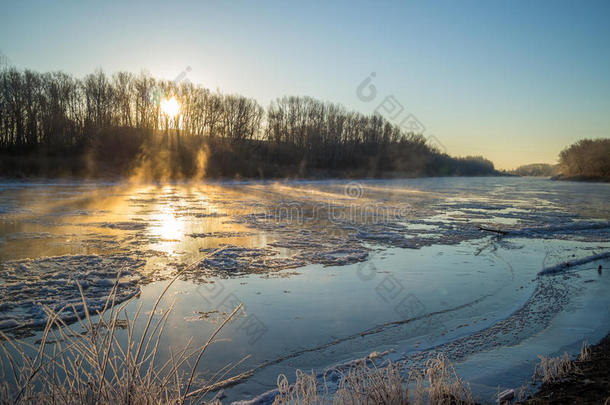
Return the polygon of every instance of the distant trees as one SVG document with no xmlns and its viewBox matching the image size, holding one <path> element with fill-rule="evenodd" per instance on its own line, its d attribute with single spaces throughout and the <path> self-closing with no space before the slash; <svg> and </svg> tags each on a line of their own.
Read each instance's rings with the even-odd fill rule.
<svg viewBox="0 0 610 405">
<path fill-rule="evenodd" d="M 559 166 L 543 163 L 534 163 L 520 166 L 516 169 L 510 172 L 519 176 L 534 176 L 541 177 L 541 176 L 548 177 L 556 176 L 559 172 Z"/>
<path fill-rule="evenodd" d="M 601 138 L 599 139 L 582 139 L 561 151 L 559 158 L 560 169 L 562 176 L 568 177 L 597 178 L 610 179 L 610 138 Z"/>
<path fill-rule="evenodd" d="M 382 153 L 389 153 L 389 145 L 407 142 L 415 146 L 426 142 L 422 136 L 405 132 L 379 115 L 364 115 L 359 113 L 346 111 L 341 105 L 327 103 L 308 97 L 291 97 L 281 98 L 272 102 L 267 112 L 267 125 L 265 135 L 265 140 L 297 152 L 298 158 L 303 159 L 312 167 L 337 167 L 354 166 Z"/>
<path fill-rule="evenodd" d="M 492 163 L 480 157 L 453 158 L 429 146 L 422 135 L 407 132 L 378 115 L 366 115 L 349 111 L 340 105 L 321 101 L 308 97 L 284 97 L 273 101 L 266 111 L 253 99 L 233 94 L 226 95 L 189 83 L 158 80 L 144 73 L 137 75 L 127 72 L 119 72 L 109 76 L 100 70 L 79 79 L 60 72 L 42 73 L 6 67 L 0 69 L 0 152 L 5 156 L 45 155 L 50 156 L 85 156 L 100 161 L 113 161 L 113 167 L 129 168 L 129 161 L 143 156 L 152 161 L 159 161 L 152 155 L 159 154 L 181 160 L 172 168 L 185 175 L 194 170 L 194 160 L 201 160 L 201 151 L 205 149 L 212 175 L 229 176 L 238 174 L 247 176 L 292 174 L 306 175 L 303 169 L 347 170 L 357 175 L 379 175 L 390 172 L 406 175 L 478 175 L 495 173 Z M 174 117 L 166 116 L 161 107 L 161 100 L 174 96 L 180 105 L 180 112 Z"/>
</svg>

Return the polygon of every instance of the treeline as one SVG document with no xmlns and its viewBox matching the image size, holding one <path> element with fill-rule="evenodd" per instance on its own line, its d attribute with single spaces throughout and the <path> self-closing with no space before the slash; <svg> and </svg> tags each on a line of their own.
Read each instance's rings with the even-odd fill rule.
<svg viewBox="0 0 610 405">
<path fill-rule="evenodd" d="M 1 88 L 0 105 L 0 149 L 5 151 L 20 152 L 42 149 L 52 152 L 75 148 L 80 149 L 91 142 L 99 131 L 109 128 L 128 128 L 141 130 L 166 132 L 176 130 L 185 134 L 215 136 L 236 139 L 251 139 L 258 136 L 264 111 L 254 100 L 239 96 L 218 94 L 191 84 L 157 80 L 145 74 L 137 76 L 127 72 L 120 72 L 108 77 L 101 71 L 88 75 L 81 80 L 61 72 L 41 74 L 27 70 L 22 72 L 15 69 L 6 69 L 0 73 Z M 171 118 L 163 113 L 160 106 L 162 98 L 173 96 L 179 100 L 181 106 L 180 115 Z"/>
<path fill-rule="evenodd" d="M 559 174 L 559 165 L 554 165 L 543 163 L 534 163 L 520 166 L 511 172 L 511 174 L 515 174 L 519 176 L 551 177 Z"/>
<path fill-rule="evenodd" d="M 483 158 L 453 158 L 428 145 L 422 135 L 408 132 L 378 115 L 366 115 L 349 111 L 339 105 L 320 101 L 307 97 L 284 97 L 275 101 L 265 110 L 256 100 L 233 94 L 227 95 L 185 82 L 158 80 L 144 73 L 138 75 L 121 71 L 110 76 L 99 70 L 80 79 L 61 72 L 43 73 L 6 68 L 0 71 L 0 153 L 3 161 L 0 166 L 5 174 L 54 174 L 59 166 L 68 167 L 71 174 L 82 174 L 85 170 L 90 175 L 126 174 L 135 170 L 146 171 L 153 177 L 188 177 L 194 175 L 264 177 L 274 176 L 343 175 L 376 176 L 392 174 L 417 176 L 434 175 L 487 175 L 496 173 L 491 162 Z M 176 115 L 170 117 L 162 107 L 162 101 L 174 97 L 181 107 Z"/>
<path fill-rule="evenodd" d="M 559 156 L 559 163 L 562 178 L 568 178 L 589 180 L 603 180 L 610 181 L 610 138 L 601 138 L 599 139 L 582 139 L 564 149 Z"/>
</svg>

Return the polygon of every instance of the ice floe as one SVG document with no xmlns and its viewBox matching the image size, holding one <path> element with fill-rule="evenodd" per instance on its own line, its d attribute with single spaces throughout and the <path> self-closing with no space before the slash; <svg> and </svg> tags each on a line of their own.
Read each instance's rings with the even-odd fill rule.
<svg viewBox="0 0 610 405">
<path fill-rule="evenodd" d="M 144 260 L 138 259 L 124 255 L 71 255 L 65 256 L 21 260 L 5 262 L 0 265 L 0 328 L 7 329 L 44 326 L 47 317 L 43 307 L 46 306 L 55 311 L 63 309 L 60 316 L 68 322 L 84 314 L 83 304 L 77 284 L 81 286 L 90 311 L 94 311 L 102 309 L 115 284 L 116 278 L 121 273 L 117 290 L 116 303 L 121 302 L 131 297 L 139 292 L 139 283 L 143 277 L 137 270 L 145 264 Z"/>
<path fill-rule="evenodd" d="M 610 251 L 606 252 L 568 261 L 562 262 L 552 266 L 547 267 L 538 273 L 538 275 L 547 275 L 559 273 L 563 271 L 572 269 L 578 266 L 592 262 L 610 258 Z"/>
<path fill-rule="evenodd" d="M 196 277 L 203 275 L 209 276 L 218 275 L 222 276 L 241 275 L 251 273 L 260 273 L 304 266 L 306 262 L 294 258 L 286 257 L 279 257 L 277 252 L 267 248 L 248 248 L 232 245 L 226 245 L 219 249 L 201 249 L 202 252 L 210 255 L 196 265 L 196 267 L 188 273 Z"/>
<path fill-rule="evenodd" d="M 192 233 L 185 235 L 192 238 L 228 238 L 247 237 L 255 234 L 251 232 L 244 232 L 222 231 L 216 232 Z"/>
</svg>

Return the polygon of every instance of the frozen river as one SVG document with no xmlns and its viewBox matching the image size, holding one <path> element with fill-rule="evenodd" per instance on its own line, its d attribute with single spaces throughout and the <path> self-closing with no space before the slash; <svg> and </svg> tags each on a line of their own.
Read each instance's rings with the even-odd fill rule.
<svg viewBox="0 0 610 405">
<path fill-rule="evenodd" d="M 82 182 L 0 182 L 0 330 L 23 339 L 35 340 L 46 320 L 42 306 L 56 307 L 82 301 L 75 283 L 79 282 L 91 309 L 101 309 L 119 271 L 121 275 L 119 299 L 132 299 L 127 308 L 132 314 L 141 303 L 148 309 L 176 272 L 183 272 L 161 305 L 165 308 L 174 302 L 159 357 L 169 357 L 168 346 L 181 347 L 191 339 L 201 344 L 240 302 L 244 309 L 218 336 L 222 339 L 210 348 L 200 368 L 203 377 L 249 356 L 229 373 L 245 375 L 238 384 L 225 388 L 226 402 L 250 399 L 275 387 L 278 373 L 293 378 L 296 369 L 318 372 L 374 353 L 413 368 L 440 350 L 448 356 L 481 402 L 491 402 L 498 388 L 518 387 L 530 379 L 538 355 L 576 354 L 584 339 L 594 343 L 610 331 L 610 184 L 558 182 L 537 178 L 488 178 L 443 178 L 394 180 L 175 183 L 165 185 Z M 74 319 L 74 313 L 65 312 L 66 321 Z"/>
</svg>

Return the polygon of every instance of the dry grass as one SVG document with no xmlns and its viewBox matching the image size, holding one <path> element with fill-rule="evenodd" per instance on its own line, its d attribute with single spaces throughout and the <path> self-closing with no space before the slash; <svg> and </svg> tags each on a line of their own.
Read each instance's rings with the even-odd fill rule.
<svg viewBox="0 0 610 405">
<path fill-rule="evenodd" d="M 125 308 L 129 301 L 115 306 L 118 283 L 118 278 L 103 310 L 97 313 L 99 320 L 95 324 L 89 313 L 86 300 L 81 290 L 84 315 L 73 325 L 66 324 L 60 317 L 62 310 L 54 312 L 46 308 L 48 320 L 40 341 L 37 346 L 13 339 L 0 332 L 0 404 L 32 404 L 36 403 L 63 404 L 153 404 L 220 403 L 214 398 L 206 403 L 205 398 L 235 367 L 230 365 L 221 370 L 208 381 L 196 383 L 196 370 L 207 349 L 223 326 L 239 311 L 239 307 L 222 323 L 203 346 L 193 348 L 191 341 L 184 347 L 171 353 L 168 360 L 162 362 L 156 357 L 166 323 L 173 306 L 155 319 L 158 307 L 164 295 L 180 273 L 166 287 L 155 303 L 145 323 L 144 329 L 136 332 L 134 326 L 142 314 L 142 304 L 138 308 L 136 314 L 130 319 Z M 117 331 L 121 328 L 125 329 L 126 339 L 117 339 Z"/>
<path fill-rule="evenodd" d="M 341 379 L 338 390 L 334 397 L 335 403 L 340 404 L 354 404 L 371 405 L 376 404 L 393 405 L 408 404 L 408 393 L 407 382 L 401 377 L 400 368 L 397 364 L 390 363 L 387 367 L 378 368 L 373 364 L 369 369 L 366 360 L 357 366 L 349 370 L 347 374 Z"/>
<path fill-rule="evenodd" d="M 326 381 L 319 382 L 314 374 L 306 374 L 301 371 L 297 371 L 295 384 L 291 385 L 283 374 L 278 379 L 278 385 L 279 395 L 275 398 L 274 405 L 294 404 L 303 405 L 309 405 L 327 403 L 337 405 L 388 405 L 421 404 L 474 404 L 469 386 L 460 380 L 451 364 L 442 353 L 427 362 L 425 370 L 411 372 L 409 378 L 404 378 L 401 374 L 400 366 L 394 363 L 380 368 L 376 367 L 372 361 L 365 360 L 350 368 L 347 374 L 343 374 L 339 380 L 337 390 L 333 395 L 329 395 L 329 388 Z M 410 400 L 408 387 L 411 382 L 415 387 L 414 399 Z"/>
<path fill-rule="evenodd" d="M 571 373 L 577 372 L 581 372 L 576 362 L 572 361 L 568 353 L 564 353 L 564 355 L 560 357 L 554 357 L 550 358 L 539 355 L 540 362 L 537 366 L 534 373 L 534 381 L 542 381 L 542 383 L 550 383 L 562 380 Z M 579 362 L 584 362 L 590 360 L 591 356 L 591 348 L 587 341 L 583 341 L 578 359 Z"/>
<path fill-rule="evenodd" d="M 348 370 L 347 374 L 343 374 L 338 384 L 337 392 L 330 396 L 328 384 L 324 381 L 319 385 L 315 374 L 307 374 L 297 369 L 295 383 L 291 385 L 283 374 L 278 377 L 278 386 L 279 394 L 274 401 L 274 405 L 292 404 L 309 405 L 326 403 L 339 404 L 370 405 L 399 405 L 408 403 L 408 396 L 407 381 L 401 376 L 399 366 L 392 363 L 385 367 L 378 368 L 372 363 L 368 365 L 368 360 L 364 360 Z"/>
<path fill-rule="evenodd" d="M 551 383 L 562 379 L 574 370 L 574 364 L 567 353 L 564 353 L 564 355 L 560 357 L 546 357 L 539 355 L 540 362 L 537 366 L 534 373 L 534 379 L 543 381 L 541 383 Z"/>
<path fill-rule="evenodd" d="M 541 382 L 544 384 L 553 383 L 558 381 L 562 381 L 572 373 L 582 373 L 578 363 L 591 360 L 591 347 L 587 341 L 583 341 L 577 361 L 572 361 L 567 353 L 559 357 L 546 357 L 539 355 L 540 362 L 535 368 L 533 376 L 531 381 L 521 386 L 518 390 L 517 401 L 524 401 L 533 395 L 538 388 L 538 383 Z"/>
<path fill-rule="evenodd" d="M 590 360 L 591 356 L 591 348 L 587 341 L 583 341 L 580 353 L 578 360 L 582 362 Z"/>
<path fill-rule="evenodd" d="M 294 384 L 290 385 L 286 376 L 282 374 L 278 376 L 277 383 L 279 393 L 275 398 L 273 405 L 292 404 L 313 405 L 328 402 L 328 391 L 320 392 L 321 387 L 319 387 L 315 374 L 305 374 L 301 370 L 297 370 L 296 375 L 296 380 Z"/>
<path fill-rule="evenodd" d="M 437 404 L 441 405 L 446 404 L 474 404 L 469 384 L 463 382 L 456 373 L 455 368 L 442 353 L 435 358 L 429 359 L 426 365 L 425 373 L 417 372 L 412 372 L 412 378 L 416 383 L 415 404 Z"/>
</svg>

